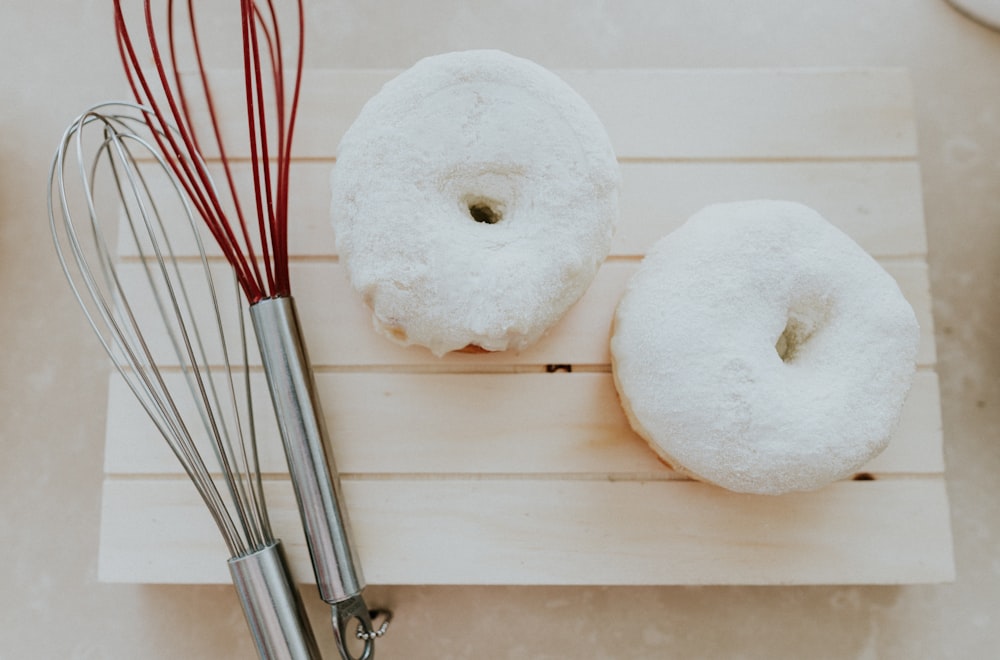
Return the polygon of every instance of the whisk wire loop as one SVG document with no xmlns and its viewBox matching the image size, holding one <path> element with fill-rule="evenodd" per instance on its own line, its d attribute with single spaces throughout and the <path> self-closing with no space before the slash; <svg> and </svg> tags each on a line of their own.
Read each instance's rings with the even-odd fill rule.
<svg viewBox="0 0 1000 660">
<path fill-rule="evenodd" d="M 220 298 L 197 229 L 198 225 L 177 183 L 171 180 L 172 191 L 185 212 L 181 214 L 198 249 L 198 264 L 212 317 L 207 325 L 219 333 L 213 347 L 221 353 L 221 368 L 211 366 L 208 341 L 200 327 L 201 310 L 197 308 L 183 272 L 185 266 L 175 250 L 166 221 L 134 152 L 138 149 L 162 168 L 166 166 L 149 139 L 133 131 L 145 126 L 124 115 L 100 114 L 106 107 L 98 107 L 83 114 L 65 133 L 50 174 L 50 221 L 61 266 L 87 318 L 120 375 L 159 430 L 204 499 L 233 556 L 241 555 L 266 545 L 272 536 L 266 513 L 249 393 L 249 373 L 243 369 L 242 393 L 237 394 L 236 376 L 225 335 Z M 144 335 L 152 323 L 129 302 L 135 294 L 121 278 L 117 261 L 103 229 L 97 205 L 98 171 L 106 168 L 114 191 L 122 202 L 123 237 L 130 239 L 146 284 L 143 297 L 152 302 L 191 393 L 191 402 L 200 418 L 229 497 L 222 496 L 150 346 Z M 66 174 L 69 160 L 75 160 L 86 219 L 86 233 L 82 235 L 75 224 Z M 85 154 L 84 129 L 99 122 L 100 137 L 91 160 Z M 233 297 L 244 364 L 247 354 L 246 325 L 237 295 Z M 218 390 L 215 372 L 225 374 L 226 395 Z"/>
<path fill-rule="evenodd" d="M 251 181 L 254 194 L 250 200 L 243 200 L 231 163 L 231 156 L 222 128 L 217 101 L 210 84 L 193 0 L 189 0 L 179 9 L 173 0 L 165 0 L 166 43 L 158 39 L 152 2 L 143 2 L 144 35 L 154 70 L 149 76 L 143 71 L 145 58 L 138 50 L 127 23 L 121 0 L 115 0 L 115 23 L 119 49 L 129 83 L 138 102 L 151 108 L 149 120 L 158 128 L 157 144 L 232 266 L 250 304 L 265 298 L 290 294 L 287 251 L 288 187 L 292 138 L 300 94 L 303 51 L 304 12 L 301 0 L 297 2 L 299 35 L 294 78 L 289 87 L 285 78 L 282 39 L 278 26 L 277 11 L 273 1 L 240 0 L 240 30 L 243 46 L 244 94 Z M 202 105 L 208 116 L 208 133 L 218 154 L 232 213 L 228 213 L 202 155 L 202 143 L 192 118 L 193 109 L 178 60 L 179 22 L 185 22 L 197 69 Z M 245 210 L 252 206 L 256 218 L 255 239 Z M 165 130 L 168 123 L 177 127 L 176 131 Z"/>
<path fill-rule="evenodd" d="M 224 475 L 224 481 L 233 501 L 243 503 L 248 498 L 238 471 L 233 467 L 234 451 L 227 426 L 219 423 L 215 411 L 221 408 L 213 380 L 204 378 L 204 372 L 211 374 L 205 346 L 194 318 L 192 303 L 167 232 L 158 213 L 150 212 L 144 204 L 138 204 L 142 223 L 147 235 L 154 238 L 151 242 L 154 259 L 148 260 L 136 231 L 137 224 L 130 216 L 128 225 L 132 230 L 141 263 L 168 335 L 188 384 L 199 395 L 192 398 L 211 437 L 217 439 L 211 445 Z M 236 506 L 235 510 L 245 534 L 245 542 L 249 547 L 238 547 L 238 554 L 244 554 L 251 548 L 261 546 L 260 534 L 254 521 L 250 519 L 247 506 Z M 144 191 L 148 200 L 148 189 L 140 190 L 137 181 L 141 176 L 136 169 L 127 168 L 128 194 L 133 200 Z M 217 327 L 222 327 L 218 309 L 218 301 L 213 280 L 209 275 L 205 281 L 211 300 L 209 307 L 215 314 Z M 163 384 L 159 369 L 152 368 L 165 399 L 171 402 L 171 409 L 176 411 L 168 388 Z M 226 343 L 222 342 L 219 347 L 223 352 L 223 364 L 230 365 Z M 126 198 L 116 171 L 112 166 L 122 199 Z M 208 263 L 202 255 L 203 268 L 208 275 Z M 125 204 L 125 213 L 131 215 L 133 211 Z M 151 263 L 156 265 L 156 272 L 152 271 Z M 209 405 L 212 400 L 216 406 Z"/>
</svg>

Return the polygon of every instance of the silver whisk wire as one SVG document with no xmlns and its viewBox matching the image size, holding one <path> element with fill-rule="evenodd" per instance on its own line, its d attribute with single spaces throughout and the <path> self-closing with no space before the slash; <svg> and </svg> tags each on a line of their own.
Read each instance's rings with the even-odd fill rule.
<svg viewBox="0 0 1000 660">
<path fill-rule="evenodd" d="M 196 220 L 182 188 L 159 153 L 143 119 L 146 109 L 131 103 L 99 104 L 80 115 L 65 131 L 51 167 L 48 200 L 50 225 L 59 262 L 87 319 L 117 371 L 168 444 L 205 503 L 229 550 L 231 572 L 262 658 L 319 658 L 319 653 L 267 514 L 256 440 L 247 356 L 247 335 L 238 286 L 231 268 L 222 264 L 233 286 L 232 304 L 236 328 L 227 333 L 212 266 L 204 248 Z M 130 240 L 140 277 L 124 278 L 98 198 L 101 184 L 106 186 L 123 219 L 121 241 Z M 148 337 L 164 334 L 187 387 L 171 387 L 169 373 Z M 208 443 L 224 485 L 220 488 L 201 448 Z M 192 242 L 196 257 L 179 256 L 173 245 L 183 239 Z M 238 341 L 242 370 L 235 366 L 228 342 Z M 164 197 L 146 173 L 169 182 Z M 138 281 L 145 285 L 141 293 L 134 289 Z M 139 308 L 151 302 L 154 311 Z"/>
<path fill-rule="evenodd" d="M 206 342 L 198 325 L 193 323 L 194 307 L 165 223 L 134 153 L 137 148 L 165 167 L 154 147 L 131 126 L 133 118 L 120 114 L 108 115 L 99 108 L 87 112 L 68 129 L 56 159 L 63 165 L 54 170 L 66 236 L 77 270 L 75 274 L 61 244 L 56 242 L 59 260 L 87 317 L 120 374 L 159 429 L 209 507 L 233 556 L 245 554 L 272 535 L 263 505 L 256 453 L 250 426 L 245 433 L 237 415 L 233 416 L 238 445 L 232 439 L 229 426 L 220 422 L 222 404 L 211 373 L 219 370 L 208 363 Z M 226 486 L 235 506 L 226 505 L 197 446 L 146 340 L 142 325 L 153 321 L 138 319 L 118 272 L 116 258 L 106 238 L 94 196 L 100 164 L 105 163 L 122 204 L 122 211 L 155 305 L 178 362 L 194 395 L 193 400 L 225 477 Z M 229 405 L 236 406 L 234 374 L 218 306 L 218 296 L 194 218 L 178 186 L 173 189 L 184 206 L 187 227 L 199 246 L 199 264 L 205 278 L 219 335 L 223 372 L 229 385 Z M 87 211 L 87 226 L 97 263 L 89 261 L 83 237 L 76 229 L 67 194 L 65 172 L 69 146 L 75 155 Z M 85 128 L 97 124 L 102 137 L 89 164 L 86 153 Z M 234 469 L 232 457 L 242 456 L 243 472 Z M 239 340 L 245 355 L 247 339 L 241 334 Z M 252 406 L 246 405 L 246 416 L 252 421 Z M 84 294 L 89 294 L 94 305 L 89 309 Z M 249 489 L 244 475 L 253 475 Z M 100 279 L 92 273 L 96 265 Z"/>
</svg>

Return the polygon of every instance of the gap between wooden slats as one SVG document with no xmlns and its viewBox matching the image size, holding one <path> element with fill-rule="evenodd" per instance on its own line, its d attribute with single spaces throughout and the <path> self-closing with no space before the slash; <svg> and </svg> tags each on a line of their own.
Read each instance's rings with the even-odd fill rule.
<svg viewBox="0 0 1000 660">
<path fill-rule="evenodd" d="M 372 481 L 344 479 L 343 488 L 366 578 L 373 584 L 818 584 L 939 582 L 954 579 L 946 493 L 942 479 L 843 482 L 792 497 L 746 496 L 691 481 L 642 482 L 560 481 Z M 186 481 L 105 481 L 99 578 L 107 582 L 228 583 L 225 549 L 202 503 Z M 296 580 L 312 580 L 289 482 L 268 482 L 268 501 L 275 530 L 285 543 Z"/>
<path fill-rule="evenodd" d="M 655 241 L 675 229 L 692 214 L 706 205 L 719 202 L 766 198 L 798 201 L 814 208 L 876 257 L 914 256 L 927 254 L 918 165 L 914 162 L 761 162 L 747 163 L 687 162 L 683 163 L 645 162 L 622 164 L 621 218 L 611 251 L 612 256 L 634 256 L 644 254 Z M 336 253 L 334 235 L 330 222 L 329 179 L 333 161 L 297 161 L 292 165 L 290 205 L 291 230 L 289 238 L 290 255 L 327 257 Z M 235 170 L 241 189 L 251 189 L 247 164 L 237 164 Z M 151 174 L 149 178 L 157 188 L 159 201 L 172 199 L 170 191 L 162 188 L 164 181 Z M 195 254 L 194 241 L 174 244 L 179 254 Z M 137 251 L 129 241 L 121 240 L 119 254 L 133 257 Z M 221 254 L 212 240 L 204 241 L 209 254 Z"/>
<path fill-rule="evenodd" d="M 509 364 L 609 364 L 608 340 L 614 310 L 629 278 L 637 266 L 636 260 L 613 260 L 604 264 L 586 294 L 548 334 L 535 344 L 521 352 L 512 351 L 489 354 L 450 353 L 439 359 L 422 347 L 401 347 L 376 334 L 372 328 L 370 312 L 350 286 L 342 264 L 323 260 L 292 263 L 291 277 L 304 333 L 314 367 L 353 365 L 396 365 L 402 369 L 414 365 L 457 366 L 481 365 L 486 369 Z M 883 260 L 882 264 L 896 280 L 915 311 L 922 330 L 917 360 L 921 366 L 933 365 L 936 360 L 927 265 L 923 261 L 909 260 Z M 139 265 L 130 262 L 119 269 L 126 286 L 135 288 L 130 298 L 139 317 L 148 321 L 147 339 L 159 364 L 176 364 L 176 360 L 160 328 L 159 313 L 146 290 Z M 219 292 L 223 299 L 222 311 L 231 321 L 243 306 L 234 296 L 233 287 L 221 286 Z M 259 357 L 251 339 L 250 364 L 259 364 Z M 204 297 L 204 286 L 191 286 L 194 297 Z M 227 273 L 227 266 L 217 264 L 217 273 Z M 200 301 L 197 308 L 205 310 L 205 301 Z M 209 357 L 218 363 L 217 352 Z M 184 264 L 188 272 L 196 266 Z"/>
<path fill-rule="evenodd" d="M 684 70 L 638 69 L 565 70 L 556 72 L 591 105 L 609 133 L 619 158 L 728 159 L 753 158 L 912 158 L 918 153 L 909 79 L 904 69 L 880 68 L 854 68 L 846 69 L 782 69 Z M 328 158 L 334 156 L 338 142 L 364 105 L 399 70 L 310 70 L 305 71 L 301 110 L 296 129 L 299 137 L 294 147 L 298 158 Z M 245 142 L 246 123 L 242 112 L 221 113 L 232 157 L 248 157 Z M 236 71 L 213 71 L 212 76 L 217 98 L 242 99 L 243 79 Z"/>
</svg>

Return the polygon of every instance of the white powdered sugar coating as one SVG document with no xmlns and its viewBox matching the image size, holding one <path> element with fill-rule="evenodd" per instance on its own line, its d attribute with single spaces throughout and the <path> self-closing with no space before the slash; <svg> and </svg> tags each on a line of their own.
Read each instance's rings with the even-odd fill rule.
<svg viewBox="0 0 1000 660">
<path fill-rule="evenodd" d="M 850 475 L 883 450 L 896 423 L 914 374 L 919 328 L 913 311 L 891 276 L 857 244 L 810 208 L 791 202 L 753 201 L 712 205 L 702 210 L 651 249 L 617 307 L 611 345 L 615 382 L 632 425 L 668 463 L 694 477 L 740 492 L 770 494 L 814 489 Z"/>
<path fill-rule="evenodd" d="M 561 79 L 537 64 L 499 51 L 465 51 L 426 58 L 385 85 L 367 104 L 341 141 L 333 173 L 331 215 L 339 251 L 352 283 L 373 311 L 374 324 L 381 333 L 399 343 L 424 345 L 438 355 L 472 345 L 491 351 L 521 349 L 538 339 L 585 291 L 608 252 L 618 217 L 619 168 L 605 129 L 586 102 Z"/>
</svg>

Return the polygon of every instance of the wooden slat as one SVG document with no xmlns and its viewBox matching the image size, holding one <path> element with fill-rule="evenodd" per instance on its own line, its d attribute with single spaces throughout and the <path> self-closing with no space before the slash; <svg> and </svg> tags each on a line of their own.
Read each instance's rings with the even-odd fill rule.
<svg viewBox="0 0 1000 660">
<path fill-rule="evenodd" d="M 554 480 L 344 480 L 344 490 L 367 580 L 374 584 L 747 584 L 898 583 L 947 581 L 954 578 L 946 493 L 940 478 L 837 483 L 816 492 L 783 497 L 737 495 L 693 481 L 629 482 Z M 226 552 L 203 506 L 188 483 L 177 481 L 110 480 L 105 483 L 99 574 L 102 580 L 116 582 L 227 582 Z M 286 544 L 297 580 L 312 580 L 288 482 L 269 482 L 268 502 L 276 531 Z"/>
<path fill-rule="evenodd" d="M 350 288 L 343 273 L 318 274 L 301 272 L 295 284 L 302 314 L 303 331 L 310 342 L 314 363 L 318 365 L 430 364 L 447 365 L 478 364 L 606 364 L 610 362 L 608 340 L 614 310 L 637 264 L 630 262 L 606 262 L 585 295 L 549 333 L 536 344 L 519 353 L 500 353 L 485 355 L 453 353 L 438 359 L 424 349 L 417 347 L 403 348 L 392 344 L 370 330 L 370 313 Z M 935 361 L 929 289 L 926 266 L 918 262 L 890 262 L 883 265 L 896 278 L 904 294 L 913 306 L 923 330 L 917 363 L 925 366 Z M 308 268 L 321 269 L 321 264 L 309 264 Z M 339 265 L 330 270 L 341 270 Z"/>
<path fill-rule="evenodd" d="M 864 469 L 870 473 L 881 474 L 896 470 L 913 473 L 926 472 L 944 473 L 943 436 L 940 403 L 940 392 L 937 373 L 930 371 L 918 371 L 915 375 L 912 387 L 900 415 L 900 419 L 889 446 L 884 452 L 872 460 Z"/>
<path fill-rule="evenodd" d="M 732 160 L 750 158 L 862 158 L 913 157 L 917 152 L 911 90 L 906 72 L 900 69 L 717 70 L 708 75 L 702 70 L 672 71 L 625 70 L 563 71 L 563 78 L 586 99 L 606 126 L 618 155 L 629 158 L 704 158 Z"/>
<path fill-rule="evenodd" d="M 925 254 L 927 250 L 920 191 L 919 169 L 915 162 L 627 162 L 622 164 L 623 183 L 620 200 L 620 224 L 610 253 L 614 256 L 642 256 L 655 241 L 675 229 L 696 211 L 711 203 L 766 198 L 799 201 L 817 210 L 876 257 L 901 257 Z M 298 162 L 292 167 L 289 217 L 292 223 L 289 250 L 293 256 L 329 256 L 336 253 L 334 235 L 330 222 L 329 177 L 333 164 L 332 160 Z M 236 164 L 236 178 L 245 190 L 250 188 L 247 164 Z M 123 230 L 120 254 L 131 256 L 137 252 Z M 179 254 L 195 255 L 194 240 L 174 245 Z M 212 241 L 205 241 L 209 254 L 221 254 Z M 170 198 L 165 190 L 157 198 Z"/>
<path fill-rule="evenodd" d="M 370 313 L 350 287 L 341 266 L 326 266 L 322 264 L 303 264 L 293 284 L 299 304 L 304 331 L 315 365 L 406 365 L 429 364 L 439 365 L 558 364 L 608 364 L 610 360 L 608 341 L 614 310 L 628 280 L 637 266 L 634 261 L 611 261 L 603 266 L 586 294 L 549 333 L 536 344 L 519 353 L 500 353 L 485 355 L 453 353 L 438 359 L 424 349 L 417 347 L 402 348 L 375 334 L 370 325 Z M 885 269 L 897 279 L 904 295 L 913 306 L 923 330 L 917 362 L 922 365 L 934 364 L 935 357 L 929 286 L 926 266 L 919 262 L 885 262 Z M 329 274 L 319 274 L 316 270 L 328 268 Z"/>
<path fill-rule="evenodd" d="M 610 363 L 608 340 L 614 310 L 629 278 L 638 266 L 635 260 L 605 262 L 587 292 L 548 335 L 522 352 L 504 352 L 489 354 L 450 353 L 439 359 L 422 347 L 401 347 L 376 334 L 372 328 L 370 312 L 350 286 L 343 265 L 328 261 L 306 261 L 293 264 L 291 276 L 303 328 L 314 367 L 392 365 L 413 367 L 419 365 L 440 368 L 469 368 L 495 369 L 502 365 L 538 365 L 557 364 L 598 365 Z M 898 282 L 904 295 L 913 306 L 922 330 L 917 362 L 923 366 L 935 364 L 935 355 L 929 283 L 926 264 L 915 260 L 889 260 L 882 264 Z M 149 320 L 146 337 L 161 364 L 176 364 L 176 359 L 163 332 L 154 300 L 145 294 L 146 288 L 137 264 L 123 264 L 120 270 L 127 287 L 136 287 L 130 298 L 138 317 Z M 219 286 L 223 313 L 232 325 L 240 305 L 231 287 Z M 260 364 L 255 345 L 251 346 L 250 364 Z M 193 297 L 206 298 L 203 289 L 193 289 Z M 206 309 L 203 301 L 197 301 L 197 308 Z M 220 264 L 218 272 L 223 275 L 227 269 Z M 218 363 L 217 351 L 209 355 Z"/>
<path fill-rule="evenodd" d="M 605 126 L 618 156 L 627 159 L 831 159 L 912 158 L 917 152 L 909 79 L 903 69 L 851 69 L 617 70 L 566 70 L 556 72 L 590 103 Z M 335 70 L 310 70 L 305 73 L 302 110 L 297 125 L 296 153 L 299 158 L 328 158 L 334 156 L 340 138 L 354 120 L 365 102 L 387 81 L 398 74 L 398 70 L 341 71 Z M 223 126 L 233 157 L 247 157 L 245 119 L 235 112 L 223 116 Z M 218 72 L 214 79 L 218 99 L 242 99 L 243 77 L 235 72 Z"/>
<path fill-rule="evenodd" d="M 776 199 L 798 201 L 815 209 L 875 257 L 893 257 L 923 255 L 927 251 L 918 166 L 913 162 L 771 162 L 757 163 L 702 162 L 698 163 L 623 163 L 623 186 L 621 196 L 621 223 L 612 251 L 614 255 L 642 255 L 656 241 L 678 227 L 695 212 L 712 203 L 757 199 Z"/>
<path fill-rule="evenodd" d="M 622 480 L 668 479 L 674 476 L 631 430 L 622 411 L 609 373 L 452 374 L 319 373 L 316 381 L 339 470 L 350 475 L 472 475 L 533 474 L 602 476 Z M 862 470 L 878 474 L 935 474 L 943 471 L 937 375 L 925 370 L 918 373 L 889 448 Z M 178 463 L 117 375 L 110 381 L 105 471 L 112 475 L 178 474 Z M 256 396 L 257 423 L 262 469 L 268 473 L 287 473 L 262 373 L 252 373 Z M 186 392 L 182 375 L 166 375 L 172 392 Z M 193 407 L 183 411 L 185 419 L 196 419 Z M 203 455 L 212 456 L 206 445 Z"/>
<path fill-rule="evenodd" d="M 900 288 L 903 295 L 912 306 L 920 328 L 920 335 L 916 361 L 919 366 L 934 366 L 937 360 L 930 285 L 928 267 L 925 260 L 888 261 L 882 264 L 888 273 L 893 276 Z"/>
</svg>

